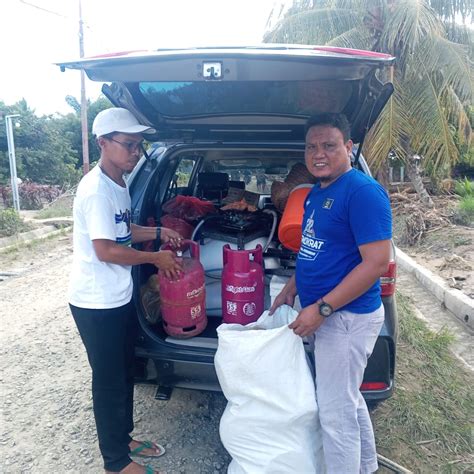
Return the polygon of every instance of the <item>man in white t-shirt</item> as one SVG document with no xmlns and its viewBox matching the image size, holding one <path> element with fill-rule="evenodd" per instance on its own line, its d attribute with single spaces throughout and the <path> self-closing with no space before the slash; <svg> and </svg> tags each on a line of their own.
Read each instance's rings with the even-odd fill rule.
<svg viewBox="0 0 474 474">
<path fill-rule="evenodd" d="M 155 227 L 143 227 L 131 223 L 131 200 L 127 184 L 122 174 L 131 172 L 136 165 L 141 154 L 143 134 L 154 133 L 154 129 L 141 125 L 128 110 L 121 108 L 112 108 L 100 112 L 94 120 L 92 131 L 96 135 L 101 154 L 99 164 L 84 177 L 79 184 L 74 202 L 74 255 L 70 282 L 69 299 L 71 311 L 86 349 L 92 372 L 92 385 L 93 405 L 100 449 L 103 457 L 105 472 L 117 472 L 129 474 L 141 473 L 152 474 L 154 470 L 131 461 L 130 455 L 157 457 L 164 454 L 164 448 L 158 444 L 133 440 L 130 435 L 133 430 L 133 388 L 134 339 L 136 320 L 135 308 L 132 300 L 133 284 L 131 274 L 132 265 L 153 264 L 171 278 L 176 278 L 182 267 L 172 251 L 145 252 L 132 248 L 131 244 L 157 239 L 178 246 L 181 239 L 180 235 L 171 229 Z"/>
</svg>

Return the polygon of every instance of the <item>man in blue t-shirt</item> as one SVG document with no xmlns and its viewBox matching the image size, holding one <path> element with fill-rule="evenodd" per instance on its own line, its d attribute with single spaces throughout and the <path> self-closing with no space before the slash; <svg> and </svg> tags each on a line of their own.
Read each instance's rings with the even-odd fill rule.
<svg viewBox="0 0 474 474">
<path fill-rule="evenodd" d="M 351 167 L 351 154 L 350 125 L 343 114 L 322 114 L 309 118 L 306 127 L 305 162 L 309 172 L 319 180 L 306 199 L 302 230 L 302 241 L 297 260 L 296 272 L 273 303 L 270 313 L 283 304 L 294 305 L 295 295 L 299 295 L 302 309 L 295 321 L 289 327 L 302 337 L 314 335 L 315 347 L 316 390 L 323 436 L 323 444 L 328 474 L 353 474 L 375 472 L 378 467 L 373 430 L 366 404 L 359 390 L 366 365 L 384 321 L 384 309 L 381 301 L 379 277 L 386 272 L 390 257 L 392 229 L 390 204 L 386 191 L 373 179 Z"/>
</svg>

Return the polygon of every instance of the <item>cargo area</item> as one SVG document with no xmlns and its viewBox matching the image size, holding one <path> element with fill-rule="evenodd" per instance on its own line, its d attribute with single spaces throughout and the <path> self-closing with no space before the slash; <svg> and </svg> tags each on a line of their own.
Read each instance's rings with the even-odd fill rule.
<svg viewBox="0 0 474 474">
<path fill-rule="evenodd" d="M 211 148 L 182 150 L 178 153 L 161 157 L 156 168 L 150 174 L 146 193 L 143 198 L 140 216 L 144 224 L 170 227 L 199 244 L 200 259 L 205 275 L 205 299 L 207 326 L 200 334 L 192 337 L 172 337 L 164 331 L 161 317 L 153 313 L 161 307 L 157 287 L 156 269 L 149 265 L 142 265 L 138 271 L 141 305 L 140 322 L 145 324 L 155 338 L 184 347 L 213 349 L 217 347 L 216 329 L 223 321 L 221 280 L 223 268 L 223 247 L 227 245 L 233 250 L 252 250 L 261 247 L 264 279 L 264 310 L 271 306 L 271 296 L 277 294 L 294 271 L 296 254 L 291 245 L 283 246 L 278 237 L 284 208 L 290 193 L 294 188 L 305 184 L 309 191 L 313 179 L 304 168 L 303 149 L 254 149 Z M 285 238 L 293 239 L 290 222 L 290 232 Z M 189 256 L 189 249 L 183 256 Z"/>
<path fill-rule="evenodd" d="M 152 314 L 164 306 L 160 292 L 156 291 L 156 268 L 150 265 L 143 265 L 133 270 L 137 299 L 141 303 L 138 316 L 143 336 L 136 351 L 144 368 L 141 379 L 158 385 L 157 396 L 167 398 L 160 391 L 160 387 L 198 388 L 204 390 L 220 390 L 213 363 L 218 343 L 217 330 L 228 316 L 229 304 L 227 285 L 221 286 L 224 247 L 247 252 L 260 246 L 262 250 L 263 309 L 269 309 L 272 300 L 281 290 L 288 279 L 295 271 L 297 252 L 301 238 L 301 226 L 304 202 L 315 179 L 308 173 L 303 161 L 304 151 L 302 146 L 272 148 L 266 147 L 240 148 L 208 147 L 201 149 L 191 145 L 165 149 L 155 162 L 153 157 L 141 167 L 141 174 L 135 177 L 133 186 L 144 186 L 141 196 L 137 189 L 132 195 L 140 195 L 140 201 L 131 205 L 138 213 L 136 221 L 143 225 L 160 225 L 172 227 L 188 239 L 198 244 L 204 274 L 206 325 L 201 328 L 202 320 L 196 325 L 182 328 L 183 333 L 176 337 L 164 329 L 160 314 Z M 395 349 L 393 336 L 396 332 L 397 316 L 394 297 L 396 273 L 396 265 L 392 260 L 387 273 L 381 279 L 381 293 L 387 317 L 366 368 L 362 390 L 365 398 L 370 401 L 388 397 L 392 393 L 395 362 Z M 366 162 L 361 155 L 357 168 L 370 175 Z M 312 347 L 307 342 L 305 348 L 311 358 Z M 194 337 L 182 337 L 188 330 Z M 296 298 L 295 310 L 301 306 Z"/>
</svg>

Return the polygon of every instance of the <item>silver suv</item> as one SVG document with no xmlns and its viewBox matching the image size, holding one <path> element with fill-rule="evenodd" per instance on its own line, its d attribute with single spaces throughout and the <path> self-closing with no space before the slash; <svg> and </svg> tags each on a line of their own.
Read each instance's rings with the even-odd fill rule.
<svg viewBox="0 0 474 474">
<path fill-rule="evenodd" d="M 217 212 L 212 218 L 193 221 L 192 238 L 201 243 L 201 261 L 206 271 L 206 310 L 209 321 L 204 333 L 188 339 L 172 338 L 152 319 L 142 299 L 144 287 L 156 269 L 150 265 L 136 266 L 133 271 L 139 330 L 136 346 L 137 366 L 137 381 L 157 384 L 157 398 L 168 398 L 173 387 L 220 390 L 213 363 L 217 344 L 216 328 L 222 323 L 219 275 L 223 245 L 263 246 L 266 289 L 266 308 L 270 303 L 272 282 L 282 281 L 294 272 L 296 254 L 282 247 L 276 231 L 281 215 L 271 198 L 270 188 L 273 180 L 283 180 L 295 164 L 304 162 L 304 124 L 310 115 L 323 112 L 344 113 L 352 124 L 351 139 L 358 144 L 353 153 L 353 166 L 371 174 L 360 151 L 366 132 L 374 123 L 393 91 L 392 83 L 382 81 L 385 70 L 395 59 L 385 54 L 339 48 L 281 45 L 229 48 L 208 48 L 122 53 L 60 64 L 61 68 L 83 69 L 91 80 L 104 82 L 103 92 L 114 105 L 127 108 L 142 122 L 157 129 L 155 141 L 129 177 L 134 222 L 143 225 L 158 223 L 164 217 L 163 207 L 177 196 L 194 196 L 211 201 L 219 208 L 232 189 L 239 189 L 255 199 L 256 212 Z M 368 364 L 361 389 L 368 402 L 377 402 L 390 396 L 394 386 L 395 359 L 398 322 L 395 297 L 396 264 L 393 259 L 388 273 L 382 279 L 382 292 L 386 320 Z"/>
</svg>

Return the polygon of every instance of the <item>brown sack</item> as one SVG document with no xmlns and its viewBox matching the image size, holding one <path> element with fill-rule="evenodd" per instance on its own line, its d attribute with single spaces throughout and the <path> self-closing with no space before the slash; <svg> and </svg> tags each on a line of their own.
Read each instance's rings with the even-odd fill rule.
<svg viewBox="0 0 474 474">
<path fill-rule="evenodd" d="M 160 296 L 158 275 L 156 274 L 151 275 L 146 284 L 141 287 L 141 298 L 144 309 L 146 319 L 150 324 L 155 325 L 161 322 L 162 318 L 161 313 Z"/>
<path fill-rule="evenodd" d="M 297 186 L 303 184 L 313 184 L 317 181 L 315 177 L 311 175 L 311 174 L 303 163 L 294 164 L 283 182 L 273 181 L 271 188 L 271 199 L 277 210 L 283 212 L 287 202 L 290 192 Z"/>
</svg>

